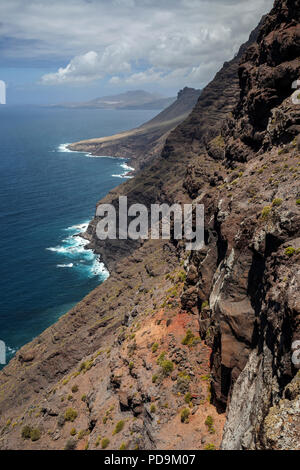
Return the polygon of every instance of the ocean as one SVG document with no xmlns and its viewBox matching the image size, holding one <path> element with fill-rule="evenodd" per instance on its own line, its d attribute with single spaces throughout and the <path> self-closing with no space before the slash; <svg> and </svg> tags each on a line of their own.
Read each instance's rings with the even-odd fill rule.
<svg viewBox="0 0 300 470">
<path fill-rule="evenodd" d="M 76 235 L 82 231 L 95 212 L 96 202 L 121 183 L 129 168 L 125 159 L 93 157 L 85 153 L 68 151 L 65 144 L 79 140 L 110 135 L 135 127 L 152 118 L 158 112 L 153 110 L 123 110 L 69 109 L 45 107 L 20 107 L 0 106 L 0 220 L 1 234 L 0 257 L 0 339 L 6 343 L 7 362 L 22 345 L 30 341 L 58 319 L 109 275 L 99 256 L 84 247 L 85 241 Z"/>
</svg>

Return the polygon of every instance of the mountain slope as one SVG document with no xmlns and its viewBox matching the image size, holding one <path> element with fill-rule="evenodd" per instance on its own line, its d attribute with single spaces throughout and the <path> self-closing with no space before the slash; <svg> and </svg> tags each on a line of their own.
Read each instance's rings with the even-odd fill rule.
<svg viewBox="0 0 300 470">
<path fill-rule="evenodd" d="M 176 100 L 160 113 L 152 119 L 139 127 L 135 129 L 111 136 L 86 140 L 69 145 L 70 150 L 74 150 L 88 152 L 94 155 L 109 155 L 129 158 L 131 163 L 136 169 L 144 167 L 160 154 L 166 138 L 170 131 L 183 121 L 192 109 L 196 102 L 200 94 L 200 90 L 196 90 L 191 88 L 185 88 L 179 92 Z"/>
</svg>

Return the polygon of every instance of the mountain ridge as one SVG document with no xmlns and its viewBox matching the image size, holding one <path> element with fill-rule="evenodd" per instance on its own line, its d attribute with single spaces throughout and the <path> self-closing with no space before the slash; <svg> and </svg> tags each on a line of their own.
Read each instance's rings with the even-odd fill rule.
<svg viewBox="0 0 300 470">
<path fill-rule="evenodd" d="M 157 93 L 152 93 L 142 90 L 129 90 L 127 92 L 95 98 L 85 102 L 69 102 L 53 105 L 55 107 L 62 107 L 75 109 L 78 108 L 113 109 L 162 109 L 170 105 L 177 98 L 173 97 L 164 97 Z"/>
</svg>

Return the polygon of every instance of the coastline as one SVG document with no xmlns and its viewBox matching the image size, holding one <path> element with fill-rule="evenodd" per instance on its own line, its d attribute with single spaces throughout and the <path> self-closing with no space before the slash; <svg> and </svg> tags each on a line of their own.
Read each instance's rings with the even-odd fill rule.
<svg viewBox="0 0 300 470">
<path fill-rule="evenodd" d="M 69 147 L 72 145 L 76 145 L 75 144 L 69 143 L 64 143 L 66 144 L 61 144 L 59 147 L 60 151 L 70 153 L 80 153 L 84 154 L 85 157 L 90 158 L 103 158 L 114 159 L 125 160 L 125 162 L 120 165 L 120 166 L 126 170 L 124 173 L 118 174 L 114 174 L 110 175 L 113 177 L 122 178 L 132 178 L 135 171 L 135 168 L 128 165 L 127 162 L 130 162 L 131 159 L 127 157 L 123 157 L 115 155 L 96 155 L 91 152 L 90 152 L 83 150 L 75 150 Z"/>
</svg>

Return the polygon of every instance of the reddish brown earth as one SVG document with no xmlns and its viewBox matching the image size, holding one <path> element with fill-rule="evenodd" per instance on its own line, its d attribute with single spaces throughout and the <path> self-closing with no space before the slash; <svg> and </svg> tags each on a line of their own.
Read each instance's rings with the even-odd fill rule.
<svg viewBox="0 0 300 470">
<path fill-rule="evenodd" d="M 95 235 L 97 217 L 92 221 L 85 235 L 90 241 L 90 246 L 102 255 L 111 272 L 111 277 L 33 342 L 23 347 L 0 375 L 0 448 L 63 448 L 67 445 L 79 448 L 101 448 L 103 438 L 109 439 L 108 448 L 145 448 L 299 449 L 300 403 L 300 377 L 297 365 L 292 362 L 292 343 L 300 338 L 300 190 L 300 105 L 291 103 L 292 82 L 300 76 L 300 0 L 276 0 L 274 6 L 236 58 L 226 64 L 202 93 L 192 113 L 168 137 L 160 157 L 133 179 L 113 190 L 103 201 L 116 203 L 119 195 L 127 194 L 129 203 L 192 202 L 205 204 L 205 246 L 197 252 L 186 252 L 183 243 L 144 241 L 140 243 L 115 241 L 100 242 Z M 26 426 L 39 430 L 40 438 L 36 441 L 22 438 L 22 429 Z M 63 415 L 69 406 L 79 413 L 73 422 L 64 422 Z M 181 412 L 185 407 L 190 411 L 187 422 L 181 423 Z M 188 330 L 192 333 L 189 346 L 181 343 Z M 118 421 L 124 421 L 119 432 L 114 432 Z M 72 392 L 72 386 L 78 384 L 78 391 Z M 69 436 L 73 426 L 77 435 Z M 166 355 L 157 362 L 162 351 Z"/>
</svg>

